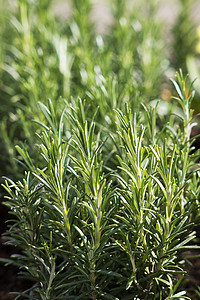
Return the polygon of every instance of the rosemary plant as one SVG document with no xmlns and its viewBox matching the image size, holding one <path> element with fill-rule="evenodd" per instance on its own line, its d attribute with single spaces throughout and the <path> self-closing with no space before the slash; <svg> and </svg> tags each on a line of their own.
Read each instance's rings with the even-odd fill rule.
<svg viewBox="0 0 200 300">
<path fill-rule="evenodd" d="M 51 1 L 39 1 L 19 0 L 7 7 L 7 16 L 2 39 L 5 52 L 4 59 L 1 66 L 3 81 L 1 87 L 1 113 L 5 117 L 1 123 L 2 135 L 4 142 L 5 151 L 9 159 L 7 173 L 11 174 L 18 177 L 17 172 L 20 173 L 13 161 L 16 156 L 15 145 L 21 141 L 26 140 L 30 150 L 32 149 L 32 143 L 36 141 L 34 131 L 35 133 L 36 127 L 32 120 L 38 120 L 42 121 L 43 116 L 40 112 L 38 105 L 39 101 L 46 103 L 50 94 L 60 107 L 64 107 L 59 99 L 60 96 L 69 97 L 69 88 L 70 70 L 72 62 L 72 58 L 68 51 L 68 43 L 67 38 L 58 34 L 60 26 L 52 12 Z M 9 31 L 10 40 L 9 38 L 6 29 Z"/>
<path fill-rule="evenodd" d="M 67 105 L 60 116 L 50 100 L 48 106 L 40 105 L 47 123 L 39 125 L 43 128 L 39 137 L 38 151 L 42 158 L 42 168 L 38 167 L 24 148 L 17 148 L 28 169 L 23 180 L 15 183 L 8 178 L 4 186 L 10 196 L 6 204 L 14 218 L 9 227 L 8 236 L 9 242 L 21 248 L 20 254 L 14 257 L 21 270 L 21 274 L 32 280 L 32 287 L 22 294 L 25 298 L 34 299 L 178 299 L 190 299 L 179 286 L 184 276 L 185 250 L 193 247 L 190 243 L 195 237 L 194 224 L 198 222 L 199 200 L 199 176 L 196 166 L 196 153 L 190 155 L 191 140 L 190 135 L 193 124 L 191 105 L 193 94 L 192 88 L 180 70 L 177 74 L 177 81 L 172 80 L 178 95 L 174 98 L 181 110 L 181 115 L 171 115 L 158 133 L 158 122 L 157 107 L 144 106 L 140 113 L 133 113 L 128 107 L 125 111 L 115 110 L 117 130 L 111 135 L 101 131 L 97 125 L 95 119 L 98 113 L 98 109 L 91 119 L 91 111 L 83 100 L 79 99 Z M 112 141 L 117 163 L 111 165 L 107 156 L 107 148 Z"/>
<path fill-rule="evenodd" d="M 182 68 L 184 72 L 187 70 L 187 66 L 186 62 L 187 58 L 189 55 L 193 55 L 195 52 L 196 39 L 195 30 L 196 25 L 193 19 L 192 18 L 192 12 L 194 8 L 195 1 L 191 0 L 188 1 L 182 0 L 180 2 L 180 7 L 177 18 L 174 25 L 172 29 L 172 32 L 174 37 L 172 46 L 174 50 L 172 61 L 173 64 L 175 68 Z"/>
<path fill-rule="evenodd" d="M 16 0 L 14 9 L 10 3 L 7 9 L 8 13 L 5 24 L 2 28 L 2 41 L 5 46 L 5 55 L 1 63 L 2 79 L 1 88 L 2 92 L 0 113 L 5 117 L 1 123 L 4 151 L 8 159 L 6 174 L 10 176 L 18 177 L 21 172 L 14 160 L 16 154 L 14 146 L 26 140 L 30 152 L 36 140 L 35 135 L 36 127 L 32 120 L 45 122 L 38 106 L 39 101 L 46 105 L 49 97 L 62 111 L 65 101 L 59 100 L 60 96 L 67 99 L 71 96 L 85 98 L 89 100 L 91 111 L 91 118 L 98 104 L 101 108 L 96 117 L 97 122 L 106 128 L 111 125 L 115 127 L 115 117 L 112 109 L 124 109 L 126 102 L 138 109 L 142 98 L 146 103 L 150 97 L 157 98 L 160 92 L 157 88 L 161 83 L 166 67 L 163 63 L 164 55 L 162 37 L 162 24 L 156 19 L 157 2 L 150 1 L 146 6 L 145 0 L 130 9 L 128 2 L 123 4 L 118 1 L 109 2 L 108 6 L 113 21 L 105 33 L 99 33 L 96 29 L 95 23 L 92 17 L 95 2 L 91 0 L 83 1 L 71 1 L 71 13 L 67 20 L 59 19 L 55 14 L 53 9 L 54 1 L 43 1 Z M 144 13 L 147 18 L 142 18 Z"/>
<path fill-rule="evenodd" d="M 71 12 L 66 19 L 59 18 L 52 9 L 55 1 L 41 0 L 16 0 L 13 7 L 9 5 L 1 21 L 0 38 L 3 46 L 0 53 L 0 89 L 1 143 L 0 172 L 6 175 L 4 187 L 9 195 L 6 203 L 13 218 L 9 224 L 7 235 L 8 243 L 16 246 L 19 253 L 12 258 L 19 267 L 21 276 L 30 279 L 30 289 L 16 295 L 16 298 L 43 299 L 190 299 L 181 285 L 185 273 L 186 249 L 194 248 L 195 227 L 199 222 L 199 187 L 198 153 L 191 150 L 192 144 L 191 133 L 194 123 L 191 103 L 194 96 L 193 88 L 188 79 L 179 71 L 173 83 L 176 95 L 173 100 L 167 101 L 167 113 L 161 114 L 162 102 L 153 105 L 152 99 L 160 98 L 162 83 L 166 81 L 166 71 L 169 65 L 177 66 L 184 63 L 193 43 L 184 44 L 183 33 L 189 29 L 189 11 L 181 11 L 174 29 L 176 36 L 181 31 L 179 44 L 174 44 L 175 52 L 181 45 L 181 56 L 173 64 L 165 58 L 163 38 L 163 25 L 156 16 L 160 1 L 142 0 L 137 3 L 116 0 L 105 2 L 111 17 L 110 27 L 104 32 L 99 32 L 94 21 L 94 0 L 69 0 Z M 186 1 L 182 0 L 182 5 L 186 7 Z"/>
</svg>

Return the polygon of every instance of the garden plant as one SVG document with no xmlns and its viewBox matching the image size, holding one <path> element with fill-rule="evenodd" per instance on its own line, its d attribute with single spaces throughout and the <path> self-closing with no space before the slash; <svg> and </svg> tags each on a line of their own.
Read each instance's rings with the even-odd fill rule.
<svg viewBox="0 0 200 300">
<path fill-rule="evenodd" d="M 16 254 L 4 261 L 18 266 L 20 276 L 29 280 L 29 288 L 20 293 L 16 292 L 16 299 L 125 299 L 150 300 L 191 299 L 182 283 L 188 275 L 184 268 L 189 259 L 189 250 L 200 248 L 196 244 L 196 231 L 199 224 L 199 153 L 193 146 L 192 129 L 199 124 L 191 104 L 198 86 L 186 75 L 187 63 L 169 81 L 168 74 L 174 63 L 166 55 L 163 38 L 163 25 L 157 16 L 159 1 L 143 0 L 136 4 L 117 0 L 109 1 L 107 8 L 111 21 L 104 33 L 99 29 L 95 20 L 95 6 L 92 0 L 74 0 L 68 1 L 71 12 L 67 18 L 54 14 L 52 8 L 56 1 L 17 0 L 14 7 L 8 8 L 2 20 L 1 37 L 3 44 L 1 51 L 1 104 L 2 151 L 8 162 L 1 171 L 4 175 L 2 186 L 6 193 L 5 203 L 11 215 L 5 237 L 6 243 L 16 247 Z M 179 61 L 174 57 L 178 64 L 185 64 L 189 50 L 185 48 Z M 164 89 L 168 99 L 161 99 Z M 5 36 L 9 27 L 10 41 Z"/>
<path fill-rule="evenodd" d="M 128 105 L 124 113 L 119 109 L 114 112 L 116 121 L 112 132 L 103 132 L 95 121 L 98 110 L 91 119 L 88 115 L 87 103 L 79 99 L 73 104 L 67 105 L 59 117 L 49 100 L 49 106 L 40 105 L 48 124 L 40 124 L 44 128 L 39 136 L 38 150 L 42 158 L 44 168 L 38 168 L 25 149 L 18 147 L 18 151 L 22 156 L 28 168 L 23 180 L 15 183 L 11 180 L 6 181 L 5 187 L 10 195 L 8 205 L 15 220 L 11 226 L 9 242 L 19 246 L 23 250 L 17 258 L 23 274 L 33 280 L 33 286 L 28 292 L 30 299 L 88 299 L 134 299 L 184 299 L 185 291 L 176 292 L 184 274 L 184 250 L 193 247 L 189 244 L 195 237 L 194 224 L 198 217 L 199 177 L 195 162 L 197 158 L 195 154 L 190 155 L 190 135 L 193 124 L 190 106 L 193 93 L 180 71 L 174 84 L 177 92 L 175 99 L 181 108 L 181 114 L 169 115 L 169 119 L 158 132 L 157 108 L 144 106 L 140 113 L 133 113 Z M 112 154 L 110 149 L 112 144 Z"/>
</svg>

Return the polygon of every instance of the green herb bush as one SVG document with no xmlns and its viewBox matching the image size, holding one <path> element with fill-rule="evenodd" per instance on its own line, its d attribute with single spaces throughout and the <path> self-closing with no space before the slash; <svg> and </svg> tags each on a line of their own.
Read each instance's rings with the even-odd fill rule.
<svg viewBox="0 0 200 300">
<path fill-rule="evenodd" d="M 6 181 L 5 187 L 10 195 L 7 204 L 14 218 L 9 229 L 9 242 L 21 248 L 21 254 L 16 257 L 23 276 L 33 279 L 33 287 L 24 293 L 30 299 L 178 299 L 190 299 L 185 296 L 186 291 L 177 289 L 184 276 L 185 250 L 190 248 L 190 241 L 195 239 L 194 224 L 198 220 L 199 202 L 199 180 L 195 154 L 189 155 L 191 146 L 190 133 L 193 125 L 191 103 L 193 92 L 180 71 L 177 75 L 177 81 L 173 81 L 178 96 L 173 98 L 181 112 L 170 115 L 160 129 L 158 123 L 157 107 L 143 106 L 140 113 L 134 113 L 128 106 L 124 112 L 118 109 L 114 112 L 116 124 L 110 127 L 117 127 L 111 132 L 104 132 L 95 121 L 98 111 L 91 117 L 87 116 L 90 111 L 85 102 L 79 99 L 72 104 L 67 104 L 61 115 L 57 115 L 50 100 L 48 106 L 40 105 L 47 122 L 41 125 L 43 129 L 39 137 L 38 151 L 42 158 L 43 168 L 38 168 L 25 149 L 17 147 L 29 170 L 22 181 L 15 183 L 11 180 Z M 109 156 L 108 148 L 112 145 L 112 155 Z"/>
<path fill-rule="evenodd" d="M 187 69 L 187 65 L 186 62 L 187 58 L 189 55 L 193 55 L 195 52 L 195 48 L 197 37 L 196 39 L 195 28 L 196 26 L 194 22 L 192 12 L 194 8 L 195 1 L 193 0 L 185 1 L 187 0 L 180 0 L 178 4 L 180 5 L 178 15 L 172 30 L 174 35 L 172 48 L 173 50 L 173 56 L 172 61 L 176 69 L 177 68 L 182 68 L 186 73 Z"/>
<path fill-rule="evenodd" d="M 190 299 L 180 284 L 187 273 L 184 269 L 189 248 L 195 249 L 195 227 L 199 222 L 199 187 L 198 152 L 192 149 L 191 129 L 195 126 L 191 105 L 194 93 L 188 77 L 184 77 L 181 70 L 173 81 L 175 97 L 169 101 L 153 100 L 160 97 L 163 83 L 169 85 L 165 72 L 171 63 L 165 56 L 162 34 L 163 26 L 156 16 L 159 1 L 141 1 L 131 7 L 128 1 L 114 0 L 108 4 L 113 20 L 105 33 L 99 33 L 93 16 L 93 1 L 71 0 L 71 14 L 64 20 L 53 13 L 53 2 L 45 0 L 40 1 L 18 0 L 16 7 L 7 11 L 11 38 L 10 43 L 5 39 L 6 25 L 2 30 L 1 39 L 5 43 L 2 49 L 1 74 L 3 91 L 0 101 L 8 105 L 1 108 L 1 115 L 8 114 L 1 123 L 4 148 L 8 157 L 8 164 L 3 171 L 7 178 L 3 186 L 9 195 L 6 203 L 13 218 L 8 224 L 7 243 L 16 246 L 18 253 L 11 258 L 19 267 L 21 276 L 30 279 L 30 289 L 16 294 L 16 298 L 45 299 Z M 21 170 L 18 163 L 23 166 Z"/>
<path fill-rule="evenodd" d="M 35 137 L 36 126 L 33 120 L 41 120 L 42 118 L 38 104 L 39 101 L 46 103 L 50 95 L 54 99 L 54 103 L 62 107 L 62 102 L 58 101 L 60 96 L 68 96 L 70 71 L 72 59 L 68 53 L 66 37 L 59 36 L 59 25 L 52 12 L 51 1 L 41 0 L 43 1 L 16 0 L 12 2 L 6 9 L 6 18 L 1 38 L 4 52 L 4 57 L 1 67 L 1 76 L 2 80 L 1 87 L 1 106 L 0 113 L 2 117 L 1 128 L 1 132 L 4 147 L 3 151 L 6 155 L 0 160 L 4 161 L 6 156 L 8 159 L 5 172 L 13 178 L 19 177 L 21 171 L 15 160 L 16 156 L 15 145 L 20 143 L 26 141 L 30 152 L 36 140 Z M 5 5 L 2 4 L 2 13 Z"/>
<path fill-rule="evenodd" d="M 97 104 L 101 107 L 97 116 L 102 126 L 109 127 L 109 122 L 113 123 L 113 109 L 125 109 L 126 102 L 138 112 L 141 103 L 147 103 L 151 100 L 160 98 L 167 82 L 166 78 L 172 66 L 174 71 L 181 67 L 185 72 L 187 58 L 194 53 L 195 44 L 197 39 L 193 35 L 195 26 L 191 20 L 191 12 L 194 1 L 181 1 L 181 8 L 172 30 L 173 41 L 170 45 L 171 51 L 166 46 L 167 42 L 163 39 L 164 25 L 158 17 L 159 8 L 163 2 L 150 0 L 133 1 L 103 1 L 110 21 L 105 30 L 100 29 L 105 27 L 104 12 L 96 21 L 95 14 L 96 2 L 91 0 L 83 1 L 68 0 L 68 10 L 60 0 L 23 0 L 5 1 L 1 0 L 0 5 L 1 24 L 0 35 L 1 46 L 0 59 L 0 107 L 1 127 L 0 138 L 1 142 L 0 173 L 16 179 L 23 174 L 24 169 L 20 168 L 15 159 L 17 155 L 14 146 L 25 141 L 30 153 L 37 140 L 35 131 L 39 130 L 33 120 L 45 122 L 38 104 L 40 102 L 46 105 L 49 98 L 60 111 L 64 108 L 64 101 L 58 97 L 63 97 L 69 101 L 71 96 L 89 100 L 92 114 L 96 109 Z M 189 57 L 187 67 L 193 81 L 198 73 L 191 65 Z M 198 90 L 196 81 L 194 89 Z M 55 9 L 55 4 L 60 9 Z"/>
<path fill-rule="evenodd" d="M 110 26 L 105 33 L 98 32 L 95 21 L 92 15 L 95 8 L 93 1 L 71 1 L 71 13 L 66 20 L 54 14 L 54 1 L 44 1 L 16 0 L 8 6 L 1 37 L 4 53 L 1 66 L 1 89 L 0 104 L 2 148 L 3 155 L 1 159 L 3 165 L 6 156 L 7 162 L 0 173 L 16 179 L 24 172 L 15 161 L 17 154 L 14 146 L 25 141 L 30 152 L 37 141 L 35 131 L 39 130 L 33 120 L 45 122 L 38 104 L 40 102 L 46 105 L 49 98 L 51 98 L 54 106 L 61 111 L 64 107 L 64 101 L 58 97 L 63 97 L 69 101 L 71 96 L 89 99 L 92 115 L 96 109 L 97 105 L 101 106 L 97 116 L 103 126 L 107 126 L 113 115 L 113 109 L 124 108 L 126 102 L 138 108 L 141 101 L 148 102 L 150 98 L 158 98 L 161 90 L 157 87 L 161 85 L 168 63 L 164 56 L 164 47 L 162 39 L 162 24 L 155 17 L 158 4 L 154 1 L 143 1 L 130 9 L 128 2 L 114 1 L 110 2 L 108 6 L 112 19 Z M 2 15 L 5 10 L 2 1 Z"/>
</svg>

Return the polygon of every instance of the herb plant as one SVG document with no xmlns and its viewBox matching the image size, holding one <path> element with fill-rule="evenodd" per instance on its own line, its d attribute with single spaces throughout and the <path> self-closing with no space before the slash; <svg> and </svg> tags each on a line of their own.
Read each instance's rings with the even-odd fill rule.
<svg viewBox="0 0 200 300">
<path fill-rule="evenodd" d="M 116 0 L 108 2 L 108 9 L 111 15 L 111 22 L 105 32 L 99 32 L 94 19 L 94 0 L 70 0 L 71 12 L 65 20 L 56 15 L 53 9 L 54 1 L 42 0 L 16 0 L 14 8 L 10 6 L 1 20 L 0 37 L 3 46 L 0 53 L 0 71 L 1 87 L 0 102 L 2 154 L 0 158 L 1 170 L 6 176 L 3 186 L 8 194 L 6 204 L 12 217 L 9 223 L 6 238 L 8 244 L 16 246 L 16 254 L 11 259 L 19 268 L 21 277 L 30 280 L 30 288 L 22 293 L 16 293 L 16 299 L 153 299 L 190 299 L 181 283 L 186 276 L 185 265 L 188 249 L 195 249 L 195 229 L 199 222 L 199 186 L 198 153 L 192 146 L 191 130 L 195 125 L 191 104 L 194 97 L 193 86 L 180 70 L 173 81 L 175 97 L 169 101 L 150 100 L 161 98 L 163 83 L 169 85 L 166 79 L 171 63 L 165 56 L 163 36 L 163 25 L 156 16 L 160 1 L 142 0 L 137 3 Z M 188 25 L 189 13 L 185 11 L 184 19 L 181 12 L 177 23 L 180 30 L 188 30 L 182 21 L 186 19 Z M 189 52 L 188 47 L 182 46 L 180 61 L 173 64 L 177 67 L 184 62 Z M 181 46 L 184 40 L 181 33 Z M 8 39 L 7 30 L 11 33 Z"/>
<path fill-rule="evenodd" d="M 17 147 L 28 168 L 23 180 L 16 183 L 8 179 L 4 186 L 10 195 L 6 205 L 10 207 L 10 213 L 15 217 L 10 226 L 8 240 L 22 249 L 17 259 L 22 275 L 32 279 L 33 287 L 22 295 L 31 299 L 184 299 L 188 299 L 185 291 L 178 288 L 184 276 L 184 250 L 191 248 L 190 243 L 195 237 L 194 224 L 198 219 L 199 202 L 198 173 L 195 162 L 196 154 L 189 155 L 191 144 L 190 135 L 193 124 L 191 105 L 193 91 L 180 71 L 177 75 L 177 81 L 172 80 L 178 94 L 174 98 L 181 110 L 181 115 L 170 115 L 168 121 L 158 130 L 157 107 L 144 106 L 140 113 L 133 113 L 128 106 L 124 112 L 118 109 L 114 112 L 116 117 L 116 130 L 106 135 L 98 126 L 95 120 L 98 110 L 92 117 L 87 117 L 89 110 L 85 102 L 79 99 L 72 104 L 67 104 L 61 115 L 57 115 L 51 101 L 48 107 L 40 104 L 48 125 L 41 124 L 43 129 L 39 137 L 38 151 L 42 157 L 43 163 L 42 169 L 37 166 L 25 149 Z M 111 140 L 113 144 L 115 162 L 110 165 L 107 148 Z"/>
<path fill-rule="evenodd" d="M 161 30 L 163 25 L 154 18 L 158 4 L 151 1 L 144 5 L 144 1 L 130 9 L 128 3 L 120 4 L 121 1 L 114 1 L 108 4 L 114 20 L 105 33 L 99 33 L 95 28 L 95 22 L 91 16 L 93 12 L 94 4 L 92 0 L 82 1 L 71 1 L 71 15 L 65 20 L 59 18 L 54 12 L 53 1 L 45 1 L 15 0 L 13 8 L 11 3 L 7 8 L 7 13 L 1 35 L 2 43 L 5 54 L 2 58 L 1 69 L 2 82 L 1 87 L 1 104 L 0 113 L 2 117 L 1 127 L 2 151 L 7 159 L 6 167 L 0 175 L 6 174 L 13 178 L 18 178 L 23 172 L 15 161 L 16 156 L 15 145 L 25 141 L 30 152 L 36 142 L 35 131 L 38 129 L 33 120 L 45 122 L 37 102 L 47 105 L 48 97 L 61 111 L 64 107 L 64 102 L 59 97 L 63 97 L 69 101 L 71 96 L 89 99 L 92 115 L 96 109 L 97 105 L 101 106 L 97 116 L 103 126 L 107 127 L 113 115 L 113 109 L 124 109 L 125 103 L 136 106 L 143 100 L 147 102 L 150 97 L 157 98 L 160 92 L 157 88 L 161 83 L 167 64 L 163 62 L 164 54 Z M 150 22 L 143 18 L 143 14 L 146 14 Z"/>
</svg>

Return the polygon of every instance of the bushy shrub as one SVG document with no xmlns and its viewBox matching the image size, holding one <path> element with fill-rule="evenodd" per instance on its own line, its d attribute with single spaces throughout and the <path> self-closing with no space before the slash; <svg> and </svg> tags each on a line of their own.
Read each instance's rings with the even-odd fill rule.
<svg viewBox="0 0 200 300">
<path fill-rule="evenodd" d="M 167 59 L 164 59 L 164 50 L 162 38 L 162 26 L 155 16 L 157 5 L 154 1 L 143 1 L 131 8 L 127 2 L 113 1 L 108 5 L 112 21 L 110 25 L 104 33 L 100 33 L 96 28 L 95 18 L 93 16 L 95 7 L 93 1 L 71 1 L 71 13 L 66 20 L 54 14 L 53 1 L 44 1 L 16 0 L 7 7 L 7 17 L 2 28 L 1 39 L 4 51 L 2 58 L 1 73 L 2 80 L 0 101 L 1 105 L 0 112 L 2 119 L 1 126 L 2 150 L 3 156 L 1 160 L 4 166 L 3 162 L 7 156 L 7 162 L 0 175 L 8 175 L 17 179 L 23 172 L 16 163 L 15 159 L 17 155 L 15 145 L 25 141 L 30 152 L 36 141 L 35 131 L 38 129 L 33 120 L 45 122 L 38 105 L 39 101 L 46 105 L 49 98 L 51 98 L 55 107 L 57 106 L 61 111 L 64 107 L 64 102 L 59 97 L 63 97 L 69 101 L 70 97 L 89 98 L 92 111 L 96 110 L 96 106 L 100 104 L 99 116 L 101 124 L 106 126 L 113 114 L 113 109 L 124 108 L 126 102 L 138 109 L 141 100 L 147 102 L 150 98 L 157 98 L 160 93 L 160 85 L 164 77 L 164 71 L 167 67 Z"/>
<path fill-rule="evenodd" d="M 163 37 L 163 25 L 156 16 L 160 1 L 143 0 L 136 4 L 128 1 L 109 1 L 107 8 L 111 22 L 104 32 L 99 31 L 95 18 L 95 7 L 92 0 L 71 0 L 71 12 L 66 19 L 53 13 L 54 1 L 18 0 L 13 2 L 16 6 L 8 8 L 0 32 L 3 46 L 1 50 L 1 88 L 0 103 L 2 154 L 0 158 L 1 171 L 7 177 L 4 186 L 9 195 L 6 203 L 13 218 L 9 226 L 7 235 L 8 243 L 17 246 L 18 254 L 12 257 L 21 270 L 21 275 L 32 281 L 31 288 L 20 295 L 32 299 L 189 299 L 180 284 L 185 274 L 186 249 L 194 248 L 195 227 L 199 222 L 199 188 L 198 153 L 192 146 L 191 131 L 195 124 L 191 104 L 194 94 L 188 77 L 184 78 L 181 69 L 173 82 L 176 96 L 170 101 L 172 89 L 166 79 L 171 62 L 165 51 Z M 181 57 L 181 61 L 185 62 L 189 49 Z M 183 49 L 185 39 L 181 39 Z M 166 101 L 157 101 L 161 97 Z"/>
<path fill-rule="evenodd" d="M 16 219 L 9 229 L 9 241 L 21 248 L 21 253 L 17 258 L 22 274 L 33 280 L 33 286 L 26 294 L 31 299 L 184 299 L 188 299 L 184 290 L 178 290 L 179 285 L 184 276 L 184 251 L 191 247 L 190 242 L 195 238 L 194 225 L 198 218 L 199 202 L 199 180 L 195 154 L 189 155 L 191 146 L 190 133 L 193 126 L 191 104 L 193 93 L 180 72 L 177 76 L 177 82 L 173 80 L 177 93 L 175 100 L 178 104 L 174 107 L 180 108 L 180 114 L 169 115 L 167 121 L 160 126 L 158 124 L 157 107 L 143 106 L 140 113 L 134 113 L 127 107 L 126 111 L 116 110 L 113 114 L 117 124 L 111 124 L 112 131 L 101 129 L 95 121 L 96 114 L 88 118 L 87 104 L 79 99 L 72 105 L 67 105 L 60 116 L 57 115 L 50 101 L 48 107 L 40 105 L 48 125 L 43 124 L 43 130 L 39 137 L 38 151 L 42 157 L 43 169 L 38 168 L 25 149 L 18 148 L 29 170 L 22 181 L 16 183 L 7 179 L 5 187 L 10 195 L 7 203 Z"/>
</svg>

